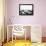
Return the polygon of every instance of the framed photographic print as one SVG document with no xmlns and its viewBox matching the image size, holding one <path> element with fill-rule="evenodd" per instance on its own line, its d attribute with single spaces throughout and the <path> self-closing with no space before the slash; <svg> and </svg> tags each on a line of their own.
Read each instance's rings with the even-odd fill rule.
<svg viewBox="0 0 46 46">
<path fill-rule="evenodd" d="M 19 4 L 19 15 L 23 16 L 24 15 L 33 15 L 33 4 Z"/>
</svg>

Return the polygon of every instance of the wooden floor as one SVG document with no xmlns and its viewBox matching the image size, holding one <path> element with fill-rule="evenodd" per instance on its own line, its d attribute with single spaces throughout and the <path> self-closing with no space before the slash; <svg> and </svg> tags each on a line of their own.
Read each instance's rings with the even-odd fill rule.
<svg viewBox="0 0 46 46">
<path fill-rule="evenodd" d="M 46 43 L 31 43 L 30 41 L 18 40 L 14 41 L 16 40 L 12 41 L 14 42 L 11 41 L 7 43 L 6 43 L 2 46 L 46 46 Z"/>
<path fill-rule="evenodd" d="M 46 37 L 42 37 L 42 42 L 46 42 Z"/>
<path fill-rule="evenodd" d="M 16 41 L 11 42 L 13 41 L 11 41 L 7 43 L 6 43 L 2 46 L 30 46 L 31 44 L 31 42 L 29 41 L 20 40 L 16 40 Z"/>
</svg>

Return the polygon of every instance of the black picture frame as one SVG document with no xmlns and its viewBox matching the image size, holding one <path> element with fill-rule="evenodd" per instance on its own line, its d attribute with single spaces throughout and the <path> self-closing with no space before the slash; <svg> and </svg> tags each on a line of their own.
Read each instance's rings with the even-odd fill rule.
<svg viewBox="0 0 46 46">
<path fill-rule="evenodd" d="M 30 16 L 28 15 L 33 16 L 34 12 L 34 5 L 32 4 L 19 4 L 19 15 L 24 16 Z M 25 6 L 23 5 L 28 6 L 32 6 L 32 10 L 26 10 L 28 11 L 24 10 L 21 10 L 21 6 Z"/>
</svg>

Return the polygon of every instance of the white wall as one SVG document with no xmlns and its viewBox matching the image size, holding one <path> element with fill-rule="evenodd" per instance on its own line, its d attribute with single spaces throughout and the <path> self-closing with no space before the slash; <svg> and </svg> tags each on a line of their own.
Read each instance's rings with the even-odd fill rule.
<svg viewBox="0 0 46 46">
<path fill-rule="evenodd" d="M 9 24 L 13 23 L 11 24 L 38 24 L 42 25 L 43 34 L 43 38 L 45 36 L 46 38 L 46 20 L 45 22 L 46 18 L 46 0 L 7 0 L 7 23 Z M 34 4 L 34 15 L 32 16 L 19 16 L 19 4 Z M 10 17 L 10 21 L 9 19 Z"/>
</svg>

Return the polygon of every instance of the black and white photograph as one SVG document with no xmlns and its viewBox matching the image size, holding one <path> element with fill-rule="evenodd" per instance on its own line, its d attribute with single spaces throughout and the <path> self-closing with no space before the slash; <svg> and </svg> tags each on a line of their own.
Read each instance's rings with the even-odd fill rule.
<svg viewBox="0 0 46 46">
<path fill-rule="evenodd" d="M 19 4 L 19 15 L 33 15 L 33 4 Z"/>
</svg>

